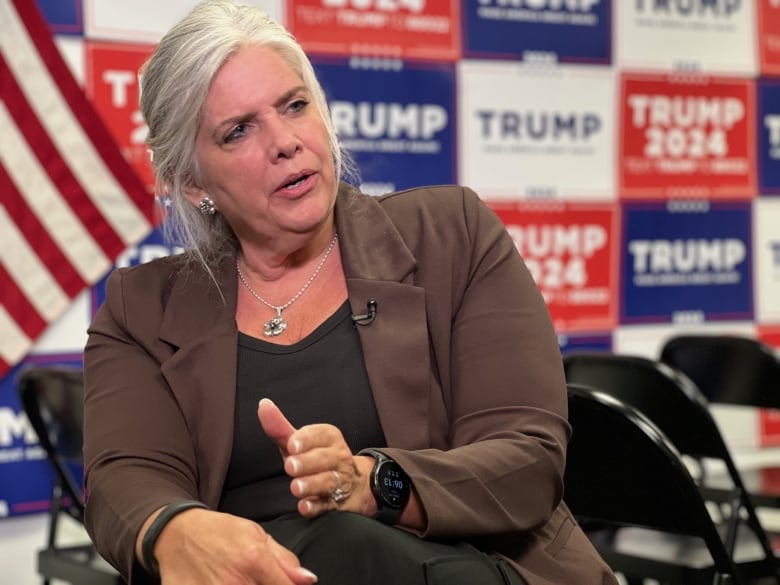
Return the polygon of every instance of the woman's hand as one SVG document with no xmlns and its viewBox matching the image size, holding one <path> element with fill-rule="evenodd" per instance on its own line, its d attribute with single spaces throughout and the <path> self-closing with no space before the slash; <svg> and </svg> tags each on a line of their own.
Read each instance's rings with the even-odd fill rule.
<svg viewBox="0 0 780 585">
<path fill-rule="evenodd" d="M 302 567 L 294 554 L 279 544 L 256 523 L 233 515 L 200 509 L 193 509 L 181 513 L 170 520 L 161 533 L 155 546 L 155 553 L 163 585 L 212 585 L 216 583 L 235 585 L 310 585 L 316 582 L 316 576 Z"/>
<path fill-rule="evenodd" d="M 262 399 L 258 407 L 258 417 L 265 432 L 278 446 L 284 459 L 284 470 L 291 478 L 291 492 L 299 499 L 298 508 L 300 514 L 306 517 L 313 517 L 330 510 L 350 511 L 373 517 L 376 511 L 376 503 L 371 493 L 368 478 L 374 463 L 373 458 L 353 455 L 341 432 L 337 427 L 327 424 L 314 424 L 295 429 L 272 400 Z"/>
</svg>

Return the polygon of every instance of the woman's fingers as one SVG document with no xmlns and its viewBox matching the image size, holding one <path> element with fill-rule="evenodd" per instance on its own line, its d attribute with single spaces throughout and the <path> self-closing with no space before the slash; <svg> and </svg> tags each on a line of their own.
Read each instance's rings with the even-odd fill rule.
<svg viewBox="0 0 780 585">
<path fill-rule="evenodd" d="M 292 478 L 290 492 L 299 499 L 298 510 L 304 517 L 314 517 L 327 511 L 337 509 L 361 512 L 364 508 L 365 488 L 368 484 L 355 461 L 354 457 L 341 431 L 331 424 L 312 424 L 296 429 L 273 402 L 264 398 L 258 405 L 258 417 L 264 431 L 279 447 L 283 457 L 285 472 Z M 356 492 L 360 492 L 360 498 L 352 498 Z"/>
<path fill-rule="evenodd" d="M 274 441 L 279 448 L 284 457 L 288 454 L 290 445 L 291 437 L 296 431 L 295 427 L 290 423 L 279 408 L 269 399 L 262 399 L 258 405 L 258 419 L 266 435 Z"/>
<path fill-rule="evenodd" d="M 245 585 L 310 585 L 317 580 L 310 572 L 302 568 L 296 556 L 280 545 L 257 524 L 249 520 L 218 512 L 201 510 L 181 514 L 173 519 L 161 534 L 155 550 L 163 582 L 167 584 L 208 585 L 227 582 Z"/>
</svg>

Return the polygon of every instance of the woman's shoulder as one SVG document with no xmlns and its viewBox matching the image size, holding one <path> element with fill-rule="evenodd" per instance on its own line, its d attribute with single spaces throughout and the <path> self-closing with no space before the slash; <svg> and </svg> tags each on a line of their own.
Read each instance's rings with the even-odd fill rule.
<svg viewBox="0 0 780 585">
<path fill-rule="evenodd" d="M 127 283 L 140 282 L 146 282 L 149 284 L 159 281 L 166 281 L 184 269 L 191 264 L 185 254 L 181 253 L 176 253 L 131 266 L 119 266 L 114 271 L 115 274 Z"/>
<path fill-rule="evenodd" d="M 469 225 L 479 221 L 486 215 L 490 216 L 495 215 L 473 190 L 468 187 L 459 185 L 433 185 L 417 187 L 386 194 L 376 197 L 377 201 L 396 224 L 407 222 L 415 223 L 416 219 L 427 222 Z"/>
<path fill-rule="evenodd" d="M 475 204 L 479 202 L 479 196 L 471 189 L 464 186 L 451 184 L 453 185 L 439 185 L 421 186 L 398 191 L 375 197 L 384 208 L 417 209 L 434 208 L 443 209 L 462 209 L 464 205 Z"/>
<path fill-rule="evenodd" d="M 120 283 L 125 295 L 136 292 L 147 299 L 151 295 L 160 294 L 167 296 L 178 280 L 184 279 L 190 285 L 197 281 L 208 281 L 208 276 L 202 265 L 190 253 L 182 252 L 158 258 L 136 265 L 125 267 L 117 267 L 109 277 L 109 287 Z"/>
<path fill-rule="evenodd" d="M 485 230 L 504 230 L 503 225 L 493 210 L 469 187 L 458 185 L 433 185 L 413 188 L 386 194 L 376 198 L 384 211 L 401 233 L 422 238 L 424 234 L 436 240 L 459 241 L 469 240 Z"/>
</svg>

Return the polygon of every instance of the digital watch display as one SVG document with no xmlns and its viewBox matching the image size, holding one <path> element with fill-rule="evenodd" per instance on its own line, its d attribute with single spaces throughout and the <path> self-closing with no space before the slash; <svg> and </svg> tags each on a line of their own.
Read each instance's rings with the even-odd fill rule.
<svg viewBox="0 0 780 585">
<path fill-rule="evenodd" d="M 377 503 L 377 513 L 376 518 L 386 524 L 397 524 L 401 514 L 409 499 L 411 487 L 411 483 L 408 476 L 394 460 L 380 452 L 372 449 L 367 449 L 359 452 L 360 455 L 370 455 L 374 457 L 375 462 L 370 479 L 370 486 Z"/>
</svg>

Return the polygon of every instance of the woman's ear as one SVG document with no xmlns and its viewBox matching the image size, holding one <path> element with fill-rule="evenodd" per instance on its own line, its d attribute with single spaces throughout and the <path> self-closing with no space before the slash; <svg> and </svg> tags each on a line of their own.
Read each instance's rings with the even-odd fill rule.
<svg viewBox="0 0 780 585">
<path fill-rule="evenodd" d="M 193 204 L 196 207 L 198 207 L 202 199 L 207 196 L 206 192 L 201 188 L 193 184 L 188 184 L 182 188 L 182 192 L 189 202 Z"/>
</svg>

